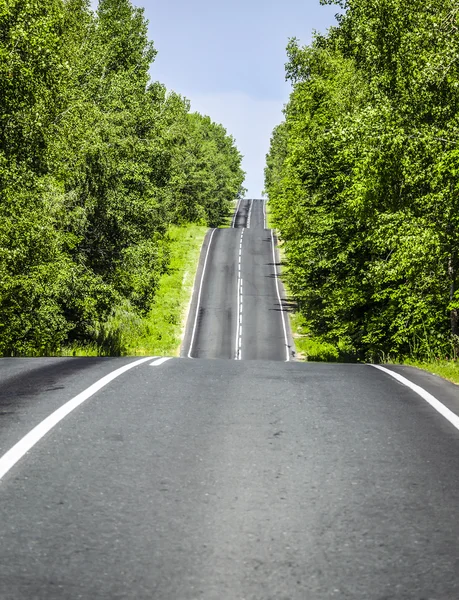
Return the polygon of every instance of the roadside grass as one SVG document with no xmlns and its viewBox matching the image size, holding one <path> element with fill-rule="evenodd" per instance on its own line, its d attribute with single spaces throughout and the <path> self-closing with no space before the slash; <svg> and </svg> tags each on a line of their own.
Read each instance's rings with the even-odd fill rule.
<svg viewBox="0 0 459 600">
<path fill-rule="evenodd" d="M 152 306 L 148 314 L 144 317 L 139 316 L 128 303 L 115 308 L 108 320 L 100 327 L 98 343 L 83 347 L 75 345 L 62 348 L 61 356 L 178 356 L 180 351 L 202 244 L 208 228 L 193 224 L 182 227 L 172 226 L 169 231 L 170 247 L 169 245 L 170 260 L 167 272 L 161 276 Z"/>
<path fill-rule="evenodd" d="M 208 228 L 206 226 L 191 225 L 184 227 L 172 227 L 169 233 L 171 239 L 169 272 L 161 277 L 153 305 L 138 334 L 131 339 L 127 345 L 128 354 L 141 355 L 148 355 L 152 354 L 172 356 L 178 356 L 183 336 L 202 244 Z"/>
<path fill-rule="evenodd" d="M 410 359 L 405 359 L 402 364 L 415 367 L 437 375 L 455 384 L 459 384 L 459 363 L 453 360 L 440 359 L 433 361 L 421 361 Z"/>
<path fill-rule="evenodd" d="M 275 229 L 275 228 L 271 211 L 269 201 L 266 201 L 266 227 L 269 229 Z"/>
<path fill-rule="evenodd" d="M 231 228 L 234 212 L 236 208 L 237 204 L 237 201 L 236 201 L 231 211 L 228 212 L 222 221 L 218 228 Z"/>
<path fill-rule="evenodd" d="M 296 359 L 302 361 L 329 362 L 335 362 L 339 360 L 339 351 L 334 345 L 330 344 L 311 334 L 308 324 L 304 316 L 296 311 L 290 312 L 290 322 L 296 350 Z"/>
</svg>

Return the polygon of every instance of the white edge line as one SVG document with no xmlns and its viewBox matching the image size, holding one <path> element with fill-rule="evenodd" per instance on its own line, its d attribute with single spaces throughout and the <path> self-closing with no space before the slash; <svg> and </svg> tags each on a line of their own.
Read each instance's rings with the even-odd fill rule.
<svg viewBox="0 0 459 600">
<path fill-rule="evenodd" d="M 201 299 L 201 295 L 207 264 L 208 258 L 213 237 L 215 233 L 216 229 L 213 229 L 212 233 L 210 237 L 202 273 L 197 302 L 195 309 L 195 317 L 189 349 L 188 358 L 192 358 L 191 354 L 192 352 L 197 325 L 198 316 Z"/>
<path fill-rule="evenodd" d="M 241 199 L 239 199 L 237 204 L 236 207 L 235 212 L 233 216 L 231 227 L 234 228 L 238 212 L 240 207 Z"/>
<path fill-rule="evenodd" d="M 170 360 L 171 360 L 172 357 L 163 357 L 161 358 L 160 358 L 151 363 L 150 362 L 150 366 L 159 366 Z"/>
<path fill-rule="evenodd" d="M 4 477 L 25 454 L 29 451 L 50 431 L 61 421 L 84 402 L 109 383 L 116 378 L 127 371 L 141 364 L 151 360 L 155 357 L 147 357 L 128 364 L 114 371 L 103 377 L 52 413 L 36 426 L 0 458 L 0 480 Z"/>
<path fill-rule="evenodd" d="M 180 338 L 180 356 L 182 356 L 182 349 L 187 331 L 188 327 L 188 322 L 193 300 L 195 294 L 196 282 L 196 272 L 195 277 L 193 281 L 193 285 L 189 300 L 187 304 L 186 311 L 183 320 L 182 330 Z M 204 235 L 199 252 L 199 258 L 201 255 L 205 240 L 205 236 Z"/>
<path fill-rule="evenodd" d="M 263 204 L 263 208 L 264 222 L 264 229 L 267 229 L 266 214 L 266 201 L 264 200 L 262 200 Z"/>
<path fill-rule="evenodd" d="M 423 388 L 397 373 L 379 365 L 372 365 L 371 366 L 386 373 L 404 385 L 408 387 L 424 399 L 438 412 L 452 424 L 455 428 L 459 430 L 459 416 L 454 413 L 444 405 L 437 399 Z"/>
<path fill-rule="evenodd" d="M 276 266 L 276 260 L 273 230 L 271 230 L 271 236 L 273 259 L 273 263 L 275 278 L 277 294 L 279 302 L 279 306 L 280 308 L 284 334 L 286 350 L 286 362 L 290 361 L 289 347 L 286 326 L 285 321 L 285 317 L 282 304 L 279 287 L 277 267 Z"/>
</svg>

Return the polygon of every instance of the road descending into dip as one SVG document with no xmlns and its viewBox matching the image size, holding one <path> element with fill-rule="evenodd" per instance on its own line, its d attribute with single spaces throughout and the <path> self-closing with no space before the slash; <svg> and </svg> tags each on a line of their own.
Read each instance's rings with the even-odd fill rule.
<svg viewBox="0 0 459 600">
<path fill-rule="evenodd" d="M 263 201 L 240 201 L 230 229 L 210 231 L 204 244 L 181 358 L 153 357 L 0 359 L 0 600 L 333 600 L 456 600 L 459 596 L 459 401 L 457 386 L 410 367 L 300 363 L 294 359 L 273 233 L 265 228 Z"/>
</svg>

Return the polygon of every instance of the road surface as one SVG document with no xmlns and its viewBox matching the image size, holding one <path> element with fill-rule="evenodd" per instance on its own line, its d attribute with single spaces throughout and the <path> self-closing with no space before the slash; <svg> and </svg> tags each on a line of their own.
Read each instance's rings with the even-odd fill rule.
<svg viewBox="0 0 459 600">
<path fill-rule="evenodd" d="M 210 230 L 206 238 L 201 256 L 187 329 L 181 353 L 191 358 L 214 358 L 246 360 L 289 360 L 295 355 L 288 322 L 288 316 L 284 309 L 285 295 L 279 276 L 279 261 L 274 233 L 265 227 L 265 202 L 261 200 L 243 200 L 237 206 L 231 228 Z"/>
<path fill-rule="evenodd" d="M 0 359 L 0 600 L 119 600 L 456 600 L 459 595 L 459 399 L 457 387 L 415 368 L 391 366 L 384 371 L 371 366 L 287 362 L 281 351 L 272 353 L 275 360 L 248 360 L 251 320 L 243 321 L 242 360 L 227 359 L 89 358 Z M 228 238 L 244 233 L 243 259 L 249 263 L 252 250 L 257 257 L 257 267 L 247 265 L 243 278 L 259 277 L 259 269 L 273 285 L 265 252 L 258 249 L 267 235 L 259 220 L 261 206 L 252 205 L 252 238 L 247 227 L 245 202 Z M 281 314 L 273 309 L 267 337 L 286 349 L 278 328 Z M 195 352 L 213 351 L 198 331 Z M 252 288 L 266 290 L 266 306 L 275 301 L 271 287 L 261 288 L 257 278 Z M 201 294 L 202 306 L 208 311 L 212 285 Z"/>
</svg>

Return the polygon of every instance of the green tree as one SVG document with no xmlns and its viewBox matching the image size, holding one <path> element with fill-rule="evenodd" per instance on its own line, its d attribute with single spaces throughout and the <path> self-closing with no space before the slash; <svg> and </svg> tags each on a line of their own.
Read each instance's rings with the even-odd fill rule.
<svg viewBox="0 0 459 600">
<path fill-rule="evenodd" d="M 294 86 L 281 129 L 275 131 L 267 160 L 266 185 L 275 218 L 285 240 L 291 286 L 314 332 L 337 344 L 341 342 L 359 357 L 377 359 L 384 355 L 424 355 L 456 351 L 458 327 L 457 258 L 457 214 L 458 67 L 457 10 L 453 2 L 404 3 L 399 0 L 350 0 L 337 3 L 346 11 L 326 36 L 317 36 L 311 46 L 302 49 L 294 39 L 288 45 L 287 75 Z"/>
<path fill-rule="evenodd" d="M 157 51 L 147 37 L 147 24 L 142 10 L 133 7 L 129 0 L 102 0 L 96 13 L 91 12 L 88 0 L 0 1 L 0 247 L 0 354 L 44 354 L 58 351 L 63 343 L 104 344 L 100 352 L 119 352 L 117 331 L 108 339 L 103 330 L 112 312 L 122 310 L 139 318 L 150 309 L 159 277 L 168 266 L 168 229 L 171 224 L 196 220 L 211 223 L 221 222 L 229 202 L 240 190 L 243 178 L 240 155 L 222 128 L 201 117 L 190 115 L 190 103 L 158 83 L 150 84 L 149 70 Z"/>
</svg>

